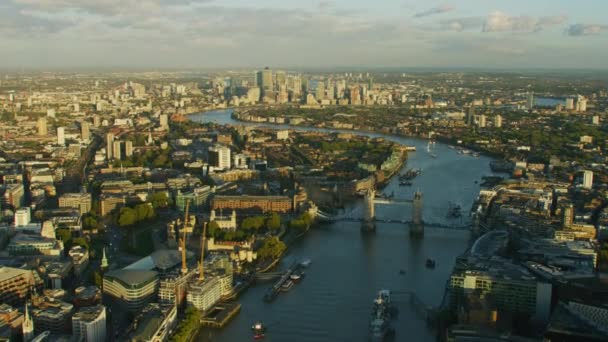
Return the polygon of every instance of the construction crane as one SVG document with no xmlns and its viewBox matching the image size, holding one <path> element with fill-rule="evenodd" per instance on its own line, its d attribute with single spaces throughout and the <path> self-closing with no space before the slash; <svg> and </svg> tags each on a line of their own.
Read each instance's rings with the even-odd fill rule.
<svg viewBox="0 0 608 342">
<path fill-rule="evenodd" d="M 199 263 L 199 281 L 203 282 L 204 278 L 204 262 L 205 246 L 206 236 L 207 222 L 203 222 L 203 231 L 201 241 L 201 255 Z"/>
<path fill-rule="evenodd" d="M 186 204 L 184 222 L 182 228 L 182 237 L 180 241 L 182 264 L 181 270 L 182 274 L 186 274 L 188 271 L 186 261 L 186 228 L 188 224 L 189 220 L 189 209 L 190 199 L 186 200 Z"/>
</svg>

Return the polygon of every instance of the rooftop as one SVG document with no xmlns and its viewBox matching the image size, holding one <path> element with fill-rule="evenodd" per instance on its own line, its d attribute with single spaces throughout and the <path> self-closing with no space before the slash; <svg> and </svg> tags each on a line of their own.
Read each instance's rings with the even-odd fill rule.
<svg viewBox="0 0 608 342">
<path fill-rule="evenodd" d="M 96 320 L 104 311 L 105 313 L 105 307 L 102 305 L 96 305 L 98 306 L 87 307 L 83 307 L 78 310 L 73 316 L 73 319 L 76 319 L 84 321 L 89 322 Z"/>
<path fill-rule="evenodd" d="M 157 277 L 157 272 L 153 271 L 139 270 L 131 270 L 124 269 L 112 271 L 107 273 L 104 278 L 116 279 L 122 283 L 127 286 L 140 286 L 144 283 L 151 281 Z"/>
</svg>

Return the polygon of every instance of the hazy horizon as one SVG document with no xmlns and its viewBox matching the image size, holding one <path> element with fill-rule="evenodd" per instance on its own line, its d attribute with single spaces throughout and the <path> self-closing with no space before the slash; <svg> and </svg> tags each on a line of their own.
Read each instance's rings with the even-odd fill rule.
<svg viewBox="0 0 608 342">
<path fill-rule="evenodd" d="M 608 20 L 604 18 L 608 4 L 600 0 L 584 0 L 576 2 L 565 0 L 512 1 L 486 0 L 440 1 L 388 0 L 371 3 L 361 0 L 313 1 L 309 2 L 265 0 L 246 3 L 230 0 L 7 0 L 0 5 L 0 47 L 4 53 L 1 69 L 204 69 L 255 68 L 267 65 L 286 69 L 371 68 L 472 69 L 504 70 L 561 69 L 605 70 L 608 57 Z"/>
</svg>

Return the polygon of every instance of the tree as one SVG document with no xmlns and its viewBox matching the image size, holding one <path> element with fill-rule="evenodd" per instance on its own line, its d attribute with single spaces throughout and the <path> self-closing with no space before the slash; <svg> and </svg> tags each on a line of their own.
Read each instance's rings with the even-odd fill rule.
<svg viewBox="0 0 608 342">
<path fill-rule="evenodd" d="M 278 213 L 273 212 L 267 220 L 266 223 L 266 227 L 272 231 L 276 231 L 280 229 L 281 225 L 281 219 Z"/>
<path fill-rule="evenodd" d="M 72 241 L 72 245 L 76 245 L 81 246 L 88 250 L 89 250 L 89 245 L 88 241 L 84 238 L 83 237 L 79 237 L 77 238 L 73 238 Z"/>
<path fill-rule="evenodd" d="M 220 229 L 219 224 L 215 221 L 211 221 L 207 226 L 207 237 L 217 237 L 217 235 L 216 235 Z"/>
<path fill-rule="evenodd" d="M 59 240 L 63 241 L 64 247 L 66 247 L 71 246 L 72 242 L 72 234 L 70 230 L 62 228 L 63 229 L 57 229 L 55 232 L 56 236 Z"/>
<path fill-rule="evenodd" d="M 155 213 L 154 209 L 150 203 L 143 203 L 135 206 L 134 211 L 135 209 L 136 221 L 137 222 L 142 221 L 154 218 L 156 214 Z"/>
<path fill-rule="evenodd" d="M 263 259 L 273 259 L 277 258 L 285 251 L 286 247 L 285 243 L 281 241 L 275 236 L 266 239 L 262 247 L 259 248 L 257 252 L 259 257 Z"/>
<path fill-rule="evenodd" d="M 158 192 L 153 194 L 150 198 L 150 202 L 151 202 L 154 209 L 161 208 L 165 208 L 169 206 L 169 199 L 166 192 Z"/>
<path fill-rule="evenodd" d="M 264 225 L 265 219 L 263 216 L 257 216 L 253 217 L 249 217 L 243 220 L 241 224 L 241 229 L 246 230 L 251 230 L 256 231 L 258 230 Z"/>
<path fill-rule="evenodd" d="M 132 209 L 128 207 L 125 207 L 120 210 L 118 221 L 119 226 L 123 227 L 130 226 L 136 223 L 137 221 L 137 213 Z"/>
<path fill-rule="evenodd" d="M 96 271 L 90 276 L 92 277 L 92 281 L 96 286 L 101 288 L 103 283 L 103 279 L 101 275 L 98 271 Z"/>
</svg>

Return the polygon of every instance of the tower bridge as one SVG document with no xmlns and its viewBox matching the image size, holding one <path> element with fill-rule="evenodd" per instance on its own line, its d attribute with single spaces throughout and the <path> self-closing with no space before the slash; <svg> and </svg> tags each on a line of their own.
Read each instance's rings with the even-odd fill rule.
<svg viewBox="0 0 608 342">
<path fill-rule="evenodd" d="M 457 225 L 434 222 L 423 222 L 423 193 L 419 191 L 415 192 L 412 199 L 408 199 L 376 198 L 376 190 L 368 190 L 364 198 L 363 218 L 350 215 L 335 216 L 329 215 L 323 212 L 319 212 L 318 215 L 321 220 L 336 222 L 361 222 L 361 229 L 365 231 L 374 231 L 376 228 L 376 223 L 398 223 L 406 225 L 410 228 L 410 234 L 414 237 L 420 237 L 424 235 L 425 228 L 432 228 L 454 230 L 469 230 L 471 225 Z M 384 219 L 377 218 L 375 214 L 377 204 L 384 205 L 411 205 L 412 214 L 410 220 Z"/>
<path fill-rule="evenodd" d="M 365 210 L 362 225 L 362 229 L 366 231 L 373 231 L 376 227 L 376 223 L 375 208 L 376 204 L 393 205 L 398 205 L 403 204 L 407 205 L 412 204 L 412 220 L 409 224 L 410 228 L 410 234 L 413 236 L 422 236 L 424 233 L 424 223 L 422 219 L 422 213 L 423 205 L 422 201 L 423 197 L 422 192 L 416 191 L 412 200 L 403 199 L 399 200 L 383 198 L 376 198 L 376 191 L 372 189 L 369 189 L 365 196 Z"/>
</svg>

